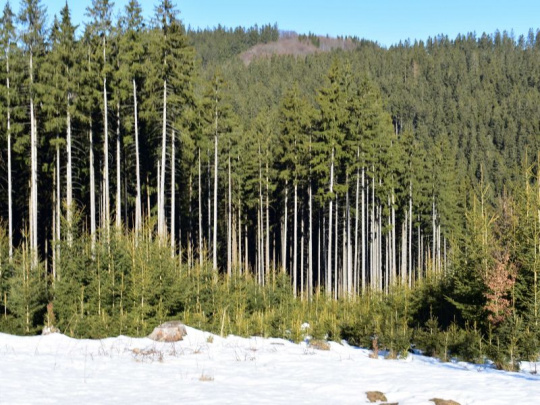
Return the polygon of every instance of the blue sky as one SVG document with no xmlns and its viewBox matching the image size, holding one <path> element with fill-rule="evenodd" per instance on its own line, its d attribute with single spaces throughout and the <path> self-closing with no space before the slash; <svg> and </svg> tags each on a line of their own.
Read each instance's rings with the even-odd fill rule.
<svg viewBox="0 0 540 405">
<path fill-rule="evenodd" d="M 452 38 L 461 33 L 475 32 L 479 35 L 484 32 L 493 33 L 496 29 L 514 31 L 516 37 L 527 33 L 530 28 L 536 29 L 540 27 L 540 0 L 515 0 L 511 1 L 495 0 L 454 0 L 450 1 L 422 0 L 274 0 L 267 1 L 253 0 L 178 0 L 176 3 L 181 13 L 180 17 L 186 26 L 205 28 L 221 24 L 228 27 L 260 25 L 268 23 L 277 23 L 280 29 L 297 31 L 299 34 L 311 32 L 322 35 L 352 35 L 377 41 L 382 45 L 389 46 L 402 40 L 426 39 L 430 36 L 445 34 Z M 74 22 L 81 24 L 85 19 L 84 15 L 86 7 L 91 4 L 91 0 L 67 0 L 72 12 Z M 57 14 L 66 0 L 41 0 L 48 10 L 49 21 Z M 155 0 L 139 0 L 143 7 L 145 16 L 150 17 L 154 13 Z M 116 11 L 122 10 L 128 0 L 115 0 Z M 19 0 L 9 0 L 14 9 L 18 9 Z M 0 0 L 2 9 L 7 0 Z"/>
</svg>

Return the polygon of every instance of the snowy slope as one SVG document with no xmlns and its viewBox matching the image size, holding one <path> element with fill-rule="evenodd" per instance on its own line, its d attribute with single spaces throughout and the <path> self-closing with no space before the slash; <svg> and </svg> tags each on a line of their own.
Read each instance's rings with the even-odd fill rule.
<svg viewBox="0 0 540 405">
<path fill-rule="evenodd" d="M 118 337 L 99 340 L 77 340 L 58 334 L 23 338 L 0 333 L 0 404 L 147 404 L 151 403 L 214 404 L 358 404 L 367 403 L 366 391 L 382 391 L 391 403 L 425 405 L 434 397 L 454 400 L 462 404 L 540 404 L 540 377 L 527 372 L 507 373 L 465 363 L 441 363 L 433 359 L 411 354 L 407 360 L 370 359 L 368 351 L 332 342 L 330 351 L 321 351 L 280 339 L 242 338 L 231 336 L 224 338 L 187 327 L 188 335 L 181 343 L 157 343 L 145 338 Z"/>
</svg>

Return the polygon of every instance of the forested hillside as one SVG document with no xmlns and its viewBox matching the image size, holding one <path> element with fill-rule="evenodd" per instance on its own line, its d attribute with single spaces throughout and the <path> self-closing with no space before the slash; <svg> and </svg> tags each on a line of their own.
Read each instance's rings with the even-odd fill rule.
<svg viewBox="0 0 540 405">
<path fill-rule="evenodd" d="M 538 166 L 540 111 L 540 35 L 531 31 L 528 37 L 514 38 L 506 33 L 429 38 L 426 42 L 404 43 L 386 49 L 359 38 L 339 38 L 348 45 L 332 50 L 327 39 L 311 35 L 298 36 L 322 52 L 253 58 L 248 65 L 239 55 L 254 46 L 278 41 L 280 33 L 276 25 L 186 31 L 171 0 L 159 0 L 152 21 L 143 20 L 139 3 L 132 0 L 116 20 L 109 0 L 92 0 L 85 26 L 76 31 L 67 6 L 49 22 L 40 0 L 22 0 L 18 16 L 6 4 L 1 21 L 0 120 L 0 256 L 1 330 L 32 334 L 45 323 L 58 325 L 64 333 L 80 336 L 146 332 L 156 322 L 176 316 L 223 332 L 291 335 L 309 317 L 319 333 L 370 346 L 370 336 L 379 335 L 381 344 L 398 354 L 413 342 L 443 358 L 450 352 L 478 360 L 487 354 L 502 366 L 539 353 L 538 252 L 540 248 L 540 184 Z"/>
</svg>

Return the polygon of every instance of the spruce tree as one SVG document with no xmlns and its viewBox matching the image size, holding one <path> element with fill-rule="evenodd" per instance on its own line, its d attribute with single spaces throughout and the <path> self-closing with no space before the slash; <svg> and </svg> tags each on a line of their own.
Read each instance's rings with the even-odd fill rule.
<svg viewBox="0 0 540 405">
<path fill-rule="evenodd" d="M 37 268 L 38 258 L 38 147 L 39 140 L 38 136 L 37 113 L 36 107 L 39 94 L 38 82 L 40 65 L 45 52 L 46 10 L 39 0 L 22 0 L 19 15 L 19 19 L 23 28 L 21 34 L 25 58 L 28 65 L 28 76 L 26 82 L 27 94 L 29 106 L 30 120 L 30 137 L 31 167 L 29 219 L 30 239 L 30 249 L 32 253 L 32 266 Z"/>
<path fill-rule="evenodd" d="M 165 177 L 167 166 L 166 158 L 167 150 L 167 131 L 173 123 L 172 117 L 180 114 L 188 106 L 193 105 L 193 100 L 191 76 L 193 75 L 194 64 L 193 51 L 188 45 L 184 29 L 177 16 L 178 12 L 170 0 L 162 0 L 157 6 L 150 38 L 149 51 L 149 61 L 151 61 L 147 67 L 147 79 L 145 83 L 146 91 L 149 96 L 145 103 L 148 116 L 154 123 L 161 115 L 161 154 L 159 180 L 158 207 L 158 233 L 162 241 L 167 233 L 165 215 Z M 158 98 L 159 93 L 162 97 Z"/>
<path fill-rule="evenodd" d="M 8 188 L 7 192 L 8 220 L 8 243 L 9 247 L 8 252 L 10 260 L 13 256 L 13 239 L 14 223 L 13 212 L 14 208 L 13 203 L 13 191 L 12 170 L 13 166 L 12 147 L 13 142 L 12 138 L 14 126 L 13 119 L 13 110 L 15 103 L 17 93 L 14 89 L 16 76 L 14 74 L 13 60 L 15 55 L 18 51 L 16 44 L 15 16 L 10 6 L 9 2 L 6 2 L 0 22 L 0 44 L 2 52 L 2 59 L 0 90 L 2 99 L 2 103 L 0 109 L 2 113 L 2 122 L 6 122 L 4 127 L 6 135 L 7 153 L 7 176 Z"/>
<path fill-rule="evenodd" d="M 107 240 L 110 240 L 110 190 L 109 167 L 109 140 L 108 109 L 108 88 L 107 83 L 112 72 L 112 65 L 110 59 L 110 38 L 112 27 L 112 15 L 114 4 L 108 0 L 92 0 L 92 6 L 87 8 L 87 16 L 91 18 L 91 22 L 87 27 L 92 38 L 93 46 L 93 50 L 96 54 L 96 59 L 98 60 L 102 86 L 103 147 L 103 206 L 102 225 L 106 230 Z"/>
<path fill-rule="evenodd" d="M 143 25 L 142 10 L 139 2 L 135 0 L 131 0 L 126 6 L 123 16 L 120 21 L 120 35 L 118 49 L 119 68 L 116 73 L 117 79 L 117 85 L 121 90 L 120 96 L 122 104 L 133 105 L 132 118 L 126 118 L 126 126 L 132 129 L 133 142 L 135 147 L 135 173 L 136 183 L 135 212 L 135 229 L 139 232 L 142 228 L 142 206 L 141 175 L 139 121 L 138 117 L 139 91 L 143 86 L 144 75 L 144 61 L 147 50 L 143 42 L 143 38 L 144 30 Z"/>
</svg>

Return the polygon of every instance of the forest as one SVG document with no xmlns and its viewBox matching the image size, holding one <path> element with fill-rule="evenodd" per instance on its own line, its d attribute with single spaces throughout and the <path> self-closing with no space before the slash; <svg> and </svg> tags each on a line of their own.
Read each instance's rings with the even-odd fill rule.
<svg viewBox="0 0 540 405">
<path fill-rule="evenodd" d="M 437 37 L 385 47 L 361 38 L 339 38 L 352 46 L 326 50 L 325 38 L 303 34 L 296 38 L 319 49 L 310 55 L 278 55 L 243 60 L 240 55 L 254 46 L 275 43 L 285 34 L 276 25 L 196 30 L 184 26 L 179 9 L 169 0 L 156 1 L 155 15 L 147 21 L 137 0 L 118 11 L 109 0 L 92 0 L 84 26 L 74 26 L 68 4 L 49 22 L 41 0 L 21 0 L 17 16 L 7 2 L 0 21 L 0 332 L 36 335 L 45 324 L 75 338 L 146 334 L 161 321 L 175 319 L 222 334 L 259 335 L 301 339 L 301 324 L 309 321 L 316 336 L 385 350 L 397 358 L 414 347 L 445 361 L 452 357 L 481 362 L 490 359 L 497 367 L 514 370 L 521 359 L 536 360 L 540 354 L 538 275 L 540 268 L 540 31 L 517 38 L 506 32 Z"/>
</svg>

